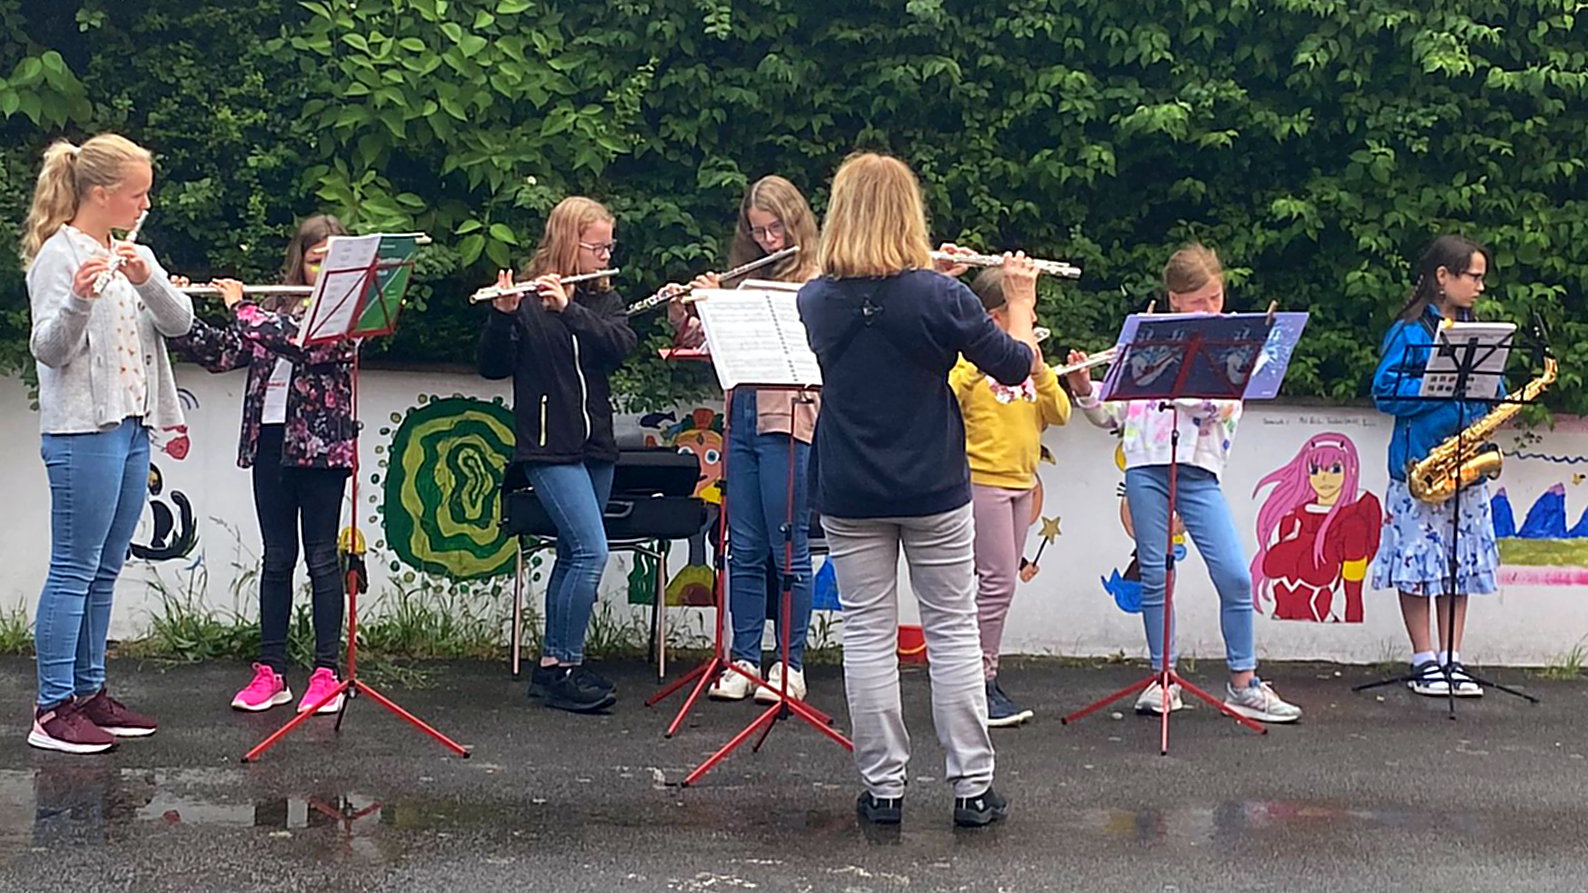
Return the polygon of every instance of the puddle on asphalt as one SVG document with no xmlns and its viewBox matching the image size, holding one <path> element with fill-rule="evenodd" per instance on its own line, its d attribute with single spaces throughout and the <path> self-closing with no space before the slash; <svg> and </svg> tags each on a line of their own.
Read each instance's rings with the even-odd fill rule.
<svg viewBox="0 0 1588 893">
<path fill-rule="evenodd" d="M 1081 825 L 1101 831 L 1105 837 L 1147 843 L 1183 841 L 1189 845 L 1205 841 L 1246 840 L 1265 832 L 1281 834 L 1368 829 L 1397 830 L 1412 832 L 1451 832 L 1472 833 L 1482 829 L 1476 817 L 1440 812 L 1403 809 L 1359 809 L 1314 802 L 1271 800 L 1229 801 L 1209 807 L 1191 806 L 1168 810 L 1105 808 L 1083 811 Z"/>
<path fill-rule="evenodd" d="M 65 763 L 28 770 L 0 770 L 0 853 L 102 845 L 177 827 L 252 829 L 262 836 L 336 842 L 349 854 L 380 860 L 400 858 L 402 832 L 533 834 L 545 800 L 527 799 L 521 804 L 404 797 L 388 801 L 357 792 L 328 790 L 286 797 L 261 796 L 256 780 L 234 769 L 136 769 Z M 1360 809 L 1318 802 L 1271 800 L 1231 800 L 1209 805 L 1187 805 L 1163 810 L 1097 807 L 1062 813 L 1049 824 L 1125 843 L 1200 845 L 1249 841 L 1267 834 L 1282 836 L 1375 830 L 1442 834 L 1483 832 L 1483 822 L 1475 816 L 1406 809 Z M 820 838 L 847 839 L 856 832 L 854 816 L 848 811 L 806 810 L 747 823 L 735 812 L 742 833 L 786 834 L 791 823 Z M 696 804 L 689 817 L 674 817 L 674 826 L 722 827 L 717 805 Z M 650 824 L 643 816 L 602 811 L 585 817 L 602 829 Z M 865 836 L 871 844 L 898 845 L 899 838 Z"/>
<path fill-rule="evenodd" d="M 142 831 L 179 826 L 250 828 L 282 839 L 319 829 L 338 829 L 340 837 L 352 843 L 352 851 L 379 858 L 383 854 L 357 845 L 358 840 L 374 838 L 384 831 L 419 831 L 487 827 L 501 818 L 501 809 L 452 801 L 405 800 L 389 802 L 355 792 L 325 792 L 288 797 L 262 797 L 251 791 L 248 777 L 233 770 L 193 770 L 127 769 L 107 766 L 71 765 L 0 771 L 0 850 L 12 851 L 115 843 Z"/>
</svg>

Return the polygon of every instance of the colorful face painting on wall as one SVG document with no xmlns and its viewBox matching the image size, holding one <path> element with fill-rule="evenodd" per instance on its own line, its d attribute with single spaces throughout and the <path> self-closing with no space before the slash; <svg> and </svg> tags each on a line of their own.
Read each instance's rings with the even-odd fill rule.
<svg viewBox="0 0 1588 893">
<path fill-rule="evenodd" d="M 1549 487 L 1533 501 L 1519 528 L 1515 520 L 1515 505 L 1507 488 L 1497 488 L 1491 499 L 1496 536 L 1499 540 L 1501 563 L 1499 578 L 1500 585 L 1588 586 L 1588 507 L 1579 509 L 1575 523 L 1569 524 L 1571 513 L 1569 502 L 1581 504 L 1584 492 L 1588 490 L 1588 457 L 1544 454 L 1521 451 L 1508 454 L 1508 460 L 1516 462 L 1545 462 L 1562 468 L 1569 476 Z"/>
<path fill-rule="evenodd" d="M 700 464 L 700 474 L 694 495 L 712 506 L 720 505 L 723 456 L 722 419 L 720 412 L 707 408 L 696 408 L 680 420 L 672 413 L 653 413 L 640 418 L 639 427 L 645 430 L 646 446 L 670 445 L 680 452 L 694 455 Z M 707 519 L 700 532 L 689 538 L 689 561 L 668 583 L 666 589 L 667 603 L 675 605 L 708 606 L 714 603 L 715 575 L 708 562 L 707 550 L 710 532 L 716 528 L 717 512 L 713 510 L 707 512 Z M 630 581 L 630 599 L 650 598 L 635 591 L 646 583 Z"/>
<path fill-rule="evenodd" d="M 418 405 L 403 414 L 392 413 L 394 428 L 382 427 L 379 434 L 390 437 L 389 444 L 375 447 L 382 472 L 370 476 L 369 481 L 382 486 L 381 495 L 367 498 L 380 507 L 366 519 L 372 525 L 380 525 L 385 537 L 375 547 L 391 551 L 390 571 L 398 572 L 404 564 L 417 571 L 458 580 L 473 580 L 510 573 L 514 566 L 514 542 L 499 526 L 500 506 L 498 491 L 514 448 L 513 414 L 499 400 L 489 402 L 457 395 L 447 398 L 419 395 Z"/>
<path fill-rule="evenodd" d="M 1256 538 L 1259 547 L 1251 565 L 1254 609 L 1277 620 L 1363 623 L 1363 582 L 1366 570 L 1378 548 L 1383 517 L 1379 499 L 1372 493 L 1359 490 L 1360 470 L 1357 447 L 1347 435 L 1331 432 L 1311 437 L 1288 463 L 1264 476 L 1253 489 L 1254 499 L 1267 489 L 1257 513 Z"/>
</svg>

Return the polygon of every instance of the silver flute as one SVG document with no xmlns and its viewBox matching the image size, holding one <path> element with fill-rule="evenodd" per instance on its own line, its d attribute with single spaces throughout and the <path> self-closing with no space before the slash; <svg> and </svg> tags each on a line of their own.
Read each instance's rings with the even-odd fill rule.
<svg viewBox="0 0 1588 893">
<path fill-rule="evenodd" d="M 956 264 L 980 267 L 1002 266 L 1004 262 L 1004 255 L 974 254 L 958 254 L 934 250 L 931 254 L 932 260 L 943 261 L 951 261 Z M 1081 269 L 1066 262 L 1033 258 L 1028 258 L 1038 271 L 1048 275 L 1069 278 L 1080 278 Z"/>
<path fill-rule="evenodd" d="M 103 289 L 107 286 L 118 271 L 123 260 L 122 256 L 112 251 L 107 267 L 95 279 L 91 287 L 90 295 L 96 297 L 100 295 Z M 150 210 L 145 209 L 140 214 L 132 227 L 122 241 L 129 243 L 135 243 L 142 225 L 147 217 Z M 114 247 L 114 239 L 111 246 Z"/>
<path fill-rule="evenodd" d="M 737 278 L 788 257 L 798 254 L 801 246 L 793 245 L 729 270 L 719 275 L 719 282 Z M 641 300 L 630 305 L 627 310 L 627 315 L 632 316 L 645 312 L 676 298 L 682 298 L 695 290 L 693 285 L 685 285 L 680 289 L 670 290 L 666 287 Z"/>
<path fill-rule="evenodd" d="M 474 304 L 486 302 L 510 295 L 520 295 L 535 291 L 537 287 L 533 280 L 513 284 L 505 289 L 493 285 L 475 291 L 469 298 L 470 303 Z M 610 268 L 589 273 L 560 277 L 561 284 L 570 284 L 614 276 L 620 272 L 620 268 Z"/>
<path fill-rule="evenodd" d="M 307 297 L 314 292 L 314 286 L 264 285 L 250 285 L 244 284 L 243 289 L 245 294 L 270 296 Z M 192 296 L 213 296 L 223 294 L 217 286 L 205 284 L 178 287 L 177 290 Z"/>
<path fill-rule="evenodd" d="M 1063 376 L 1081 370 L 1112 363 L 1118 357 L 1118 349 L 1117 345 L 1098 353 L 1089 355 L 1085 360 L 1075 363 L 1053 368 L 1054 373 L 1058 376 Z"/>
</svg>

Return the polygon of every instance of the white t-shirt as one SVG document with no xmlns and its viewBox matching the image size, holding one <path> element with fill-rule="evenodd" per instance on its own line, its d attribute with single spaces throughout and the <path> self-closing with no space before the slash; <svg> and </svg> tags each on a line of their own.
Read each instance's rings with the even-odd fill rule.
<svg viewBox="0 0 1588 893">
<path fill-rule="evenodd" d="M 263 424 L 285 424 L 285 419 L 288 390 L 293 371 L 293 364 L 285 358 L 278 358 L 267 385 L 261 420 Z"/>
</svg>

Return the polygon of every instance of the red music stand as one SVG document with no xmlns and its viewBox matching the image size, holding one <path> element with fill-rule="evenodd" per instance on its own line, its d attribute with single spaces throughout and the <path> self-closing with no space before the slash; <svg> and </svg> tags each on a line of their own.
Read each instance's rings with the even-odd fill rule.
<svg viewBox="0 0 1588 893">
<path fill-rule="evenodd" d="M 701 290 L 700 297 L 708 299 L 696 304 L 709 335 L 714 329 L 719 336 L 711 341 L 726 348 L 711 355 L 725 392 L 724 445 L 731 441 L 733 405 L 738 387 L 811 393 L 819 386 L 820 375 L 806 341 L 791 295 L 744 290 Z M 840 745 L 852 751 L 853 743 L 832 727 L 832 717 L 788 693 L 789 620 L 791 615 L 795 474 L 794 450 L 791 443 L 787 469 L 788 505 L 781 531 L 783 538 L 783 565 L 780 569 L 780 659 L 783 669 L 778 701 L 759 713 L 751 722 L 684 778 L 682 786 L 691 786 L 735 750 L 759 732 L 752 750 L 758 752 L 777 720 L 797 716 Z M 723 468 L 724 486 L 719 518 L 719 543 L 715 592 L 716 624 L 713 653 L 709 660 L 646 701 L 652 705 L 693 681 L 694 687 L 666 734 L 672 736 L 705 687 L 720 672 L 738 673 L 759 688 L 770 688 L 761 675 L 738 668 L 728 657 L 724 629 L 727 613 L 726 524 L 733 490 L 732 471 L 725 445 Z"/>
<path fill-rule="evenodd" d="M 393 333 L 403 296 L 412 274 L 412 256 L 417 246 L 430 240 L 421 234 L 334 237 L 298 338 L 302 346 L 359 339 Z M 347 664 L 344 678 L 333 691 L 275 731 L 243 756 L 243 762 L 253 762 L 298 726 L 317 715 L 320 707 L 345 694 L 334 728 L 339 732 L 350 701 L 362 693 L 461 757 L 469 757 L 469 750 L 442 734 L 357 677 L 357 594 L 367 591 L 364 541 L 358 525 L 358 452 L 356 440 L 353 455 L 350 526 L 338 542 L 346 560 L 345 587 L 348 601 Z M 357 432 L 359 359 L 355 349 L 352 374 L 352 408 Z"/>
<path fill-rule="evenodd" d="M 1268 314 L 1130 316 L 1121 335 L 1119 353 L 1104 383 L 1104 400 L 1159 400 L 1159 410 L 1176 413 L 1171 438 L 1163 629 L 1163 666 L 1145 678 L 1063 717 L 1061 723 L 1067 725 L 1156 683 L 1162 690 L 1160 754 L 1168 755 L 1169 686 L 1175 684 L 1250 730 L 1267 735 L 1266 726 L 1238 713 L 1179 674 L 1173 666 L 1172 622 L 1175 579 L 1174 523 L 1176 507 L 1179 430 L 1177 399 L 1242 399 L 1258 359 L 1263 355 L 1273 323 L 1272 307 Z"/>
</svg>

